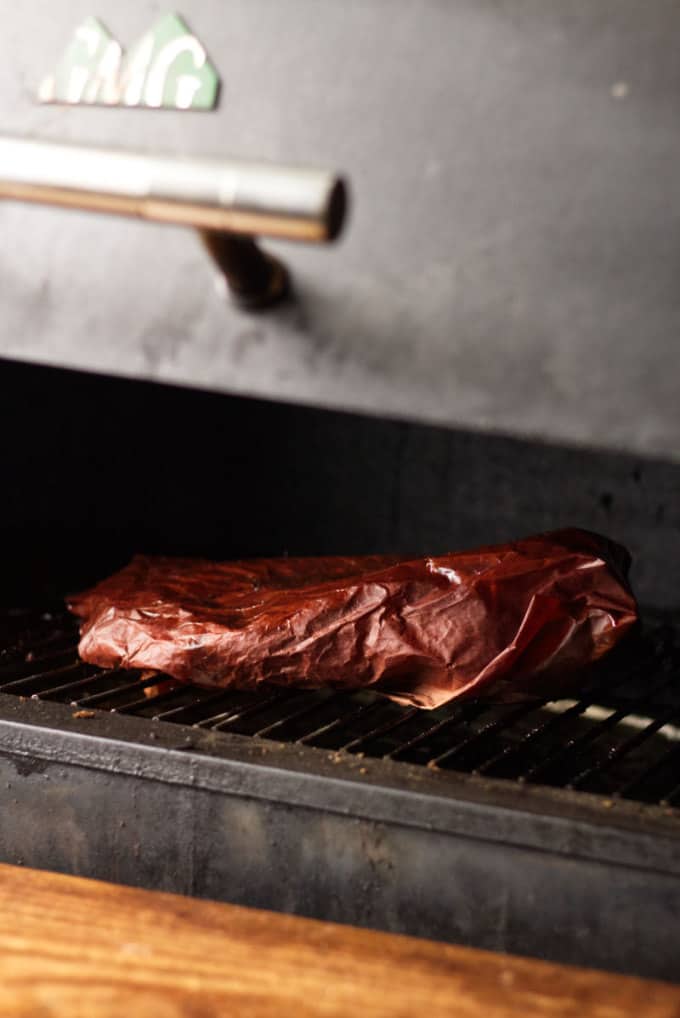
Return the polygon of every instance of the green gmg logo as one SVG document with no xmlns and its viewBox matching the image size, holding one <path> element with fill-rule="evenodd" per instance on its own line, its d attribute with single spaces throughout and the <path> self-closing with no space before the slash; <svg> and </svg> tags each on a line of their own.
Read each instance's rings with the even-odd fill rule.
<svg viewBox="0 0 680 1018">
<path fill-rule="evenodd" d="M 44 79 L 39 88 L 38 97 L 41 102 L 77 105 L 99 105 L 176 109 L 183 110 L 213 110 L 217 103 L 220 85 L 219 77 L 204 48 L 180 17 L 169 13 L 163 17 L 125 53 L 121 45 L 96 17 L 87 18 L 76 30 L 53 74 Z"/>
</svg>

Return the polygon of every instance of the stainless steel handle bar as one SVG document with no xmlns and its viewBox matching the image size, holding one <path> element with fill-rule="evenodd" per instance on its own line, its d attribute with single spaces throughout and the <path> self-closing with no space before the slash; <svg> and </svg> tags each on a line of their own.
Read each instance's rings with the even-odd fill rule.
<svg viewBox="0 0 680 1018">
<path fill-rule="evenodd" d="M 202 232 L 206 245 L 225 273 L 235 297 L 247 306 L 260 306 L 282 297 L 288 277 L 281 264 L 259 250 L 253 239 L 254 235 L 321 243 L 336 239 L 342 230 L 346 209 L 346 185 L 339 175 L 327 171 L 237 160 L 151 155 L 143 153 L 4 136 L 0 135 L 0 198 L 118 214 L 193 227 Z"/>
</svg>

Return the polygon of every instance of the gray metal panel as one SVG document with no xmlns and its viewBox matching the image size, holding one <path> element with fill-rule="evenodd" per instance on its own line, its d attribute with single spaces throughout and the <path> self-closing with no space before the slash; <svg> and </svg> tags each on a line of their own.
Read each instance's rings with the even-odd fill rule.
<svg viewBox="0 0 680 1018">
<path fill-rule="evenodd" d="M 105 219 L 72 212 L 7 205 L 0 207 L 0 354 L 285 399 L 679 457 L 680 417 L 677 383 L 680 289 L 677 285 L 679 198 L 680 8 L 674 0 L 574 0 L 566 5 L 555 0 L 324 0 L 187 0 L 182 11 L 224 76 L 222 107 L 217 115 L 34 106 L 31 94 L 83 17 L 94 12 L 129 46 L 164 9 L 155 3 L 103 3 L 96 10 L 80 0 L 11 5 L 0 33 L 0 131 L 181 153 L 210 153 L 316 164 L 348 171 L 357 201 L 348 234 L 337 250 L 275 245 L 297 273 L 298 303 L 254 319 L 227 306 L 216 291 L 213 271 L 192 236 L 180 230 Z"/>
<path fill-rule="evenodd" d="M 677 871 L 677 820 L 653 810 L 628 811 L 624 802 L 606 811 L 590 796 L 555 793 L 552 804 L 539 806 L 552 792 L 509 785 L 502 803 L 501 784 L 458 776 L 438 783 L 441 774 L 418 776 L 417 768 L 371 760 L 328 760 L 323 752 L 105 714 L 84 721 L 71 717 L 72 708 L 0 695 L 0 780 L 7 808 L 0 811 L 0 860 L 8 862 L 471 945 L 678 982 L 677 945 L 680 887 Z"/>
</svg>

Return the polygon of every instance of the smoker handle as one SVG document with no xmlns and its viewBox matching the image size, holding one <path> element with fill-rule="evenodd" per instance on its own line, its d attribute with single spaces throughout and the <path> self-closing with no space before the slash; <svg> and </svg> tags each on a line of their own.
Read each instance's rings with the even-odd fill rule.
<svg viewBox="0 0 680 1018">
<path fill-rule="evenodd" d="M 253 308 L 268 305 L 283 297 L 289 288 L 286 267 L 258 247 L 253 236 L 260 235 L 312 242 L 329 242 L 340 236 L 346 212 L 346 185 L 340 176 L 326 171 L 236 160 L 162 156 L 103 148 L 0 136 L 0 198 L 104 212 L 193 227 L 201 233 L 206 247 L 227 278 L 232 295 L 240 305 Z"/>
</svg>

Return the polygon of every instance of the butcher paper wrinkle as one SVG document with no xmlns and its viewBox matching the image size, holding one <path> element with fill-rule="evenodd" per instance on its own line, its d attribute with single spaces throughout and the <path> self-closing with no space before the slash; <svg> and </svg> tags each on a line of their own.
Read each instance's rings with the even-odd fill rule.
<svg viewBox="0 0 680 1018">
<path fill-rule="evenodd" d="M 571 528 L 492 547 L 421 558 L 386 556 L 265 559 L 221 563 L 189 559 L 136 556 L 127 567 L 69 602 L 81 622 L 80 656 L 99 667 L 141 668 L 202 686 L 251 689 L 264 682 L 303 688 L 330 686 L 349 690 L 370 687 L 400 702 L 431 709 L 466 694 L 502 701 L 560 695 L 582 680 L 583 668 L 609 651 L 637 621 L 636 603 L 626 580 L 630 559 L 626 549 L 608 539 Z"/>
</svg>

